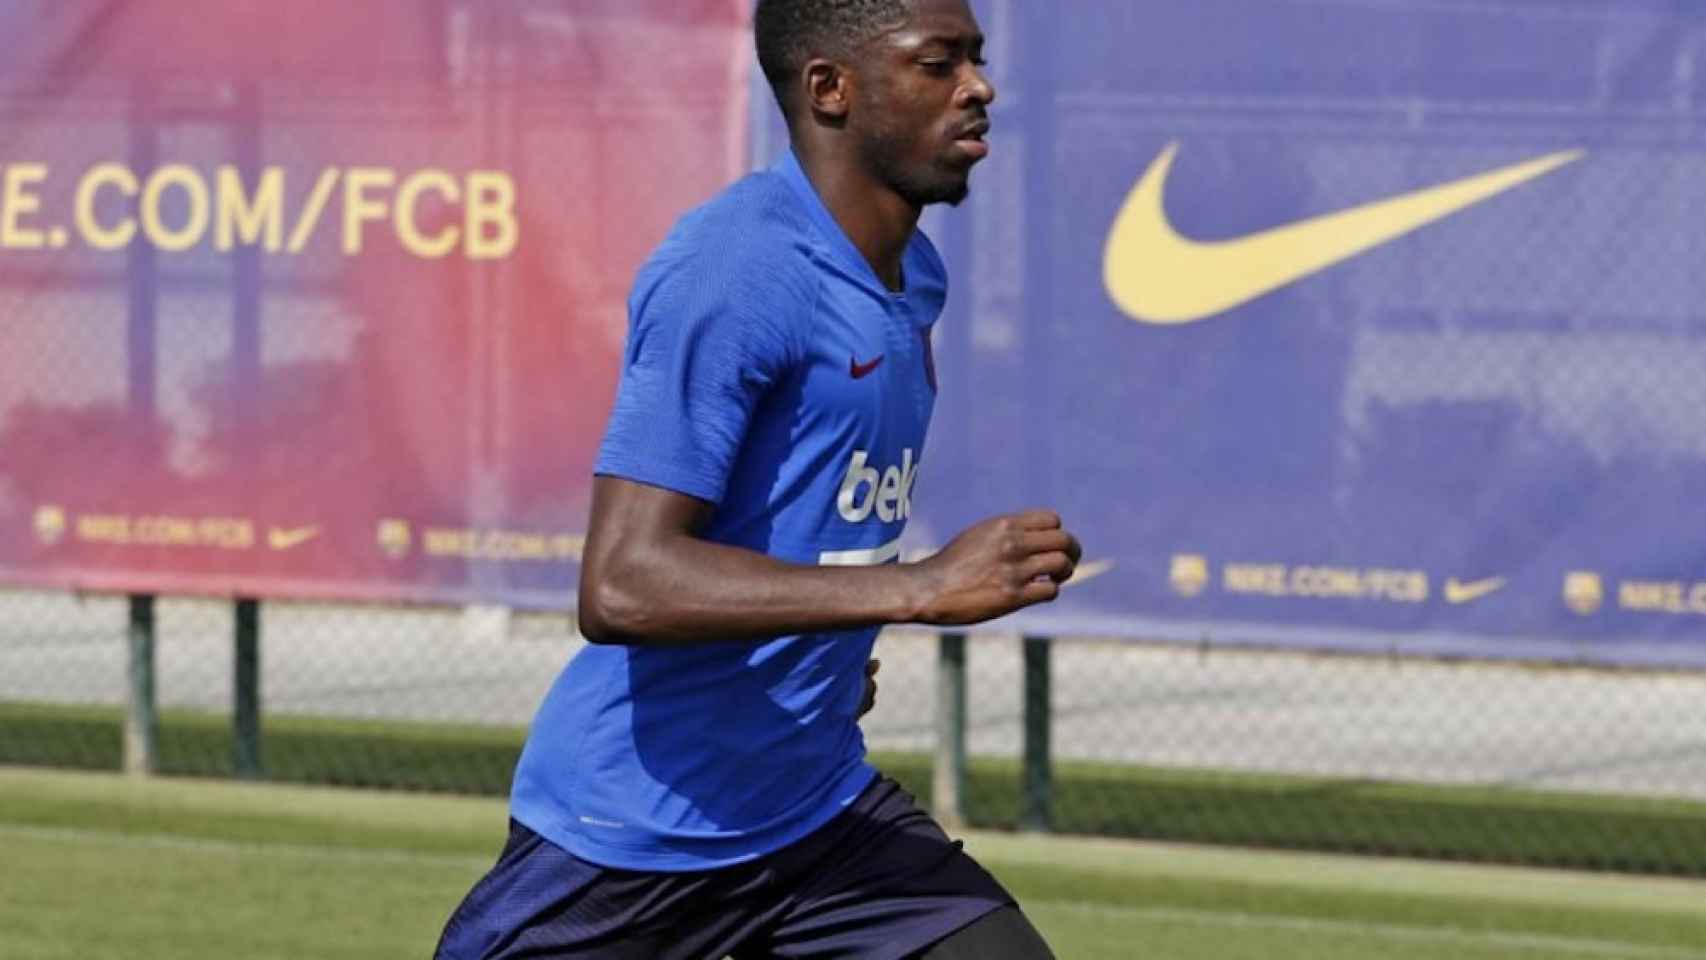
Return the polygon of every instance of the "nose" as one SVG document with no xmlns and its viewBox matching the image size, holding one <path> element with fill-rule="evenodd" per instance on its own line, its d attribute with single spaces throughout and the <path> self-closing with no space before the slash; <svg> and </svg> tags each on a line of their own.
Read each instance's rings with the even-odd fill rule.
<svg viewBox="0 0 1706 960">
<path fill-rule="evenodd" d="M 995 89 L 982 70 L 975 65 L 969 65 L 969 79 L 960 85 L 956 95 L 956 107 L 963 109 L 976 105 L 987 107 L 997 98 Z"/>
</svg>

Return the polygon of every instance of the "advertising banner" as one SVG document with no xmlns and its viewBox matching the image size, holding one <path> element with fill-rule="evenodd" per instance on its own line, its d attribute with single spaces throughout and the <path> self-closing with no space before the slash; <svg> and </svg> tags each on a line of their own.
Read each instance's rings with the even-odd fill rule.
<svg viewBox="0 0 1706 960">
<path fill-rule="evenodd" d="M 1081 3 L 1085 16 L 1013 2 L 983 5 L 997 92 L 991 154 L 966 208 L 937 221 L 957 282 L 953 314 L 937 334 L 944 393 L 918 485 L 921 550 L 979 516 L 1021 505 L 1056 506 L 1082 535 L 1089 564 L 1061 601 L 1015 621 L 1034 631 L 1464 655 L 1706 665 L 1706 526 L 1692 501 L 1706 486 L 1706 277 L 1701 267 L 1706 206 L 1706 72 L 1697 66 L 1706 13 L 1669 2 L 1208 0 L 1186 4 Z"/>
<path fill-rule="evenodd" d="M 1036 505 L 1058 508 L 1087 546 L 1082 573 L 1059 600 L 1001 625 L 1048 633 L 1366 651 L 1706 666 L 1706 538 L 1691 501 L 1706 485 L 1706 71 L 1698 64 L 1706 13 L 1666 0 L 1199 0 L 1189 3 L 979 1 L 996 99 L 991 146 L 965 205 L 925 216 L 953 276 L 949 310 L 934 334 L 940 391 L 907 543 L 916 557 L 983 516 Z M 0 15 L 0 515 L 0 581 L 63 588 L 571 606 L 591 470 L 612 390 L 633 271 L 675 218 L 785 143 L 753 68 L 747 0 L 217 4 L 192 17 L 162 0 L 104 5 L 18 3 Z"/>
<path fill-rule="evenodd" d="M 567 606 L 571 604 L 596 443 L 612 396 L 632 272 L 679 215 L 746 169 L 750 36 L 744 0 L 589 0 L 501 3 L 406 0 L 361 3 L 131 0 L 104 4 L 10 3 L 0 14 L 0 468 L 0 581 L 62 588 Z"/>
</svg>

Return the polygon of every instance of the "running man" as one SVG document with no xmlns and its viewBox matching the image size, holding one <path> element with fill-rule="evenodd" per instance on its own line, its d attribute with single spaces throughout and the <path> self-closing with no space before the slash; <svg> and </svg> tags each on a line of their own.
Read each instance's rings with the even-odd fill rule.
<svg viewBox="0 0 1706 960">
<path fill-rule="evenodd" d="M 1008 893 L 894 783 L 869 766 L 857 721 L 875 636 L 883 624 L 972 624 L 1055 598 L 1081 553 L 1056 514 L 1040 510 L 993 518 L 967 529 L 929 560 L 896 563 L 937 388 L 929 337 L 947 295 L 943 262 L 916 224 L 925 205 L 963 200 L 973 165 L 987 154 L 988 108 L 996 94 L 981 70 L 983 38 L 966 0 L 759 0 L 754 19 L 758 58 L 788 121 L 793 149 L 772 169 L 745 178 L 682 219 L 637 275 L 618 393 L 598 463 L 579 593 L 580 627 L 590 642 L 564 670 L 540 708 L 513 780 L 510 838 L 498 862 L 447 923 L 440 958 L 958 958 L 1039 960 L 1053 955 Z"/>
</svg>

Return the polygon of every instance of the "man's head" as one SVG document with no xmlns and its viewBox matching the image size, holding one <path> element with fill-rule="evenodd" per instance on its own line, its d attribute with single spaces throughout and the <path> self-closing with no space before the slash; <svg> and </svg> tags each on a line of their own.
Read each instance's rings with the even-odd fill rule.
<svg viewBox="0 0 1706 960">
<path fill-rule="evenodd" d="M 988 152 L 982 138 L 988 127 L 987 108 L 995 92 L 981 72 L 983 37 L 965 0 L 760 0 L 754 19 L 758 57 L 798 145 L 805 150 L 828 149 L 845 152 L 868 175 L 917 207 L 936 202 L 957 203 L 966 196 L 970 167 Z"/>
</svg>

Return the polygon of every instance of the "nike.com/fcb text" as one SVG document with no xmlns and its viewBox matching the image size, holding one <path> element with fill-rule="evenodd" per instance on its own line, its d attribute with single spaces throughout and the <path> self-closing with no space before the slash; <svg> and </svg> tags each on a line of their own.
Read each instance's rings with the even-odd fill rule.
<svg viewBox="0 0 1706 960">
<path fill-rule="evenodd" d="M 208 245 L 221 253 L 242 246 L 257 247 L 270 254 L 301 254 L 316 236 L 330 231 L 342 256 L 358 256 L 371 247 L 371 230 L 379 224 L 408 255 L 430 260 L 458 254 L 469 260 L 501 259 L 513 253 L 519 241 L 515 180 L 505 171 L 474 170 L 458 175 L 437 167 L 404 172 L 381 166 L 326 167 L 310 174 L 268 165 L 249 183 L 233 165 L 206 170 L 175 163 L 140 173 L 120 163 L 99 163 L 78 173 L 68 193 L 47 163 L 21 162 L 0 166 L 0 251 L 44 251 L 76 246 L 111 252 L 142 242 L 169 254 Z M 69 209 L 49 209 L 56 202 Z"/>
</svg>

